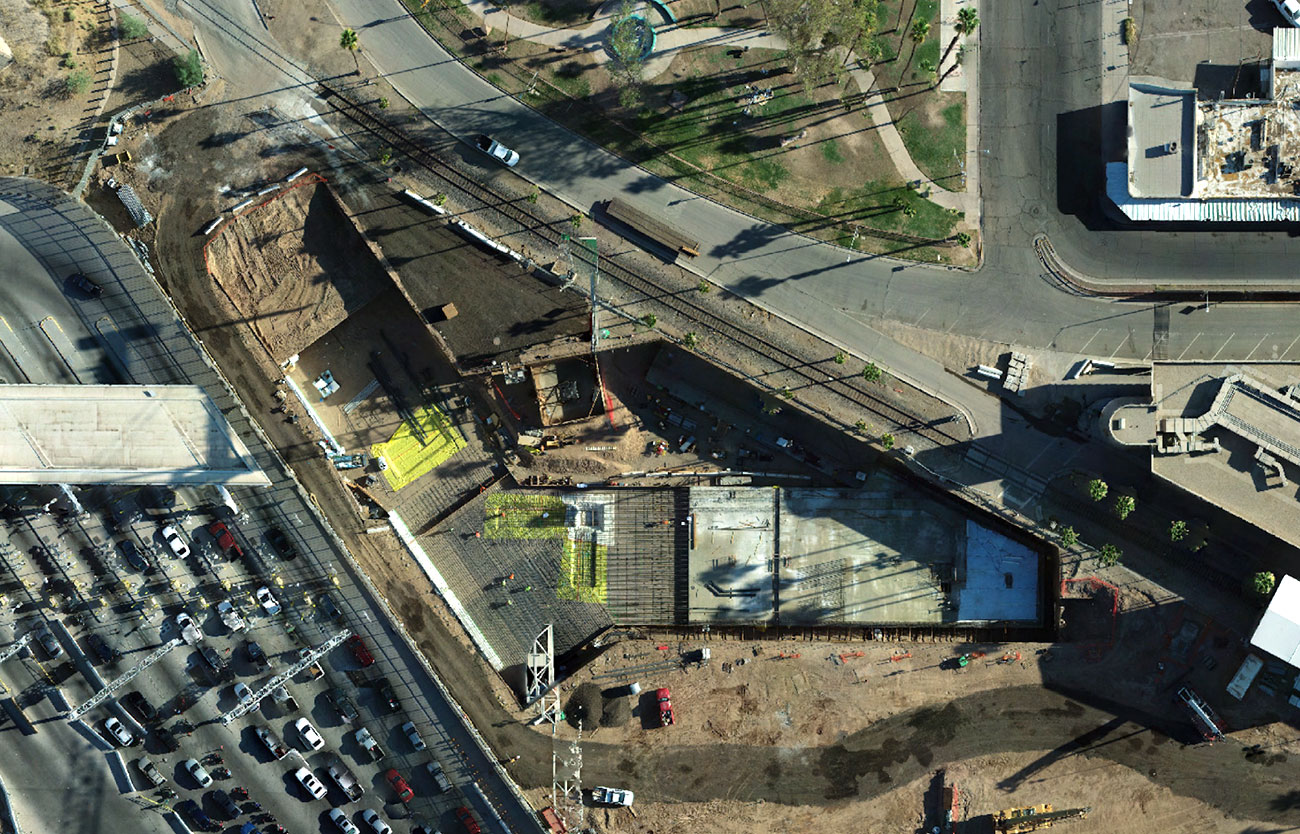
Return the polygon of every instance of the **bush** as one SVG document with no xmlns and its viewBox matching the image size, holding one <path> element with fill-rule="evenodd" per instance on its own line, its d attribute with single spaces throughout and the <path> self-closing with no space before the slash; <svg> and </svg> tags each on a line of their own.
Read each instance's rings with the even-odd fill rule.
<svg viewBox="0 0 1300 834">
<path fill-rule="evenodd" d="M 1108 494 L 1108 485 L 1103 481 L 1099 479 L 1094 479 L 1089 482 L 1088 487 L 1089 496 L 1095 501 L 1102 501 Z"/>
<path fill-rule="evenodd" d="M 1133 18 L 1125 18 L 1122 22 L 1121 31 L 1123 42 L 1126 46 L 1132 47 L 1136 45 L 1137 37 L 1136 25 Z"/>
<path fill-rule="evenodd" d="M 647 313 L 641 318 L 641 322 L 648 328 L 655 328 L 657 321 L 657 317 L 652 313 Z"/>
<path fill-rule="evenodd" d="M 698 343 L 698 336 L 693 332 L 689 332 L 684 335 L 683 342 L 687 349 L 694 350 Z"/>
<path fill-rule="evenodd" d="M 846 353 L 841 350 L 836 355 L 834 358 L 834 363 L 842 365 L 846 362 Z"/>
<path fill-rule="evenodd" d="M 1064 526 L 1060 532 L 1060 538 L 1062 546 L 1068 548 L 1073 547 L 1078 541 L 1078 534 L 1072 526 Z"/>
<path fill-rule="evenodd" d="M 705 280 L 701 280 L 697 286 L 698 291 L 703 294 L 708 294 L 712 288 L 710 284 Z"/>
<path fill-rule="evenodd" d="M 601 687 L 592 682 L 587 682 L 578 686 L 571 696 L 565 709 L 566 719 L 572 726 L 577 727 L 580 721 L 586 728 L 593 728 L 603 719 L 603 697 Z"/>
<path fill-rule="evenodd" d="M 381 109 L 387 109 L 390 105 L 390 100 L 386 97 L 381 97 L 378 99 L 377 106 Z"/>
<path fill-rule="evenodd" d="M 149 33 L 148 25 L 142 18 L 123 12 L 119 18 L 119 31 L 121 36 L 128 39 L 137 39 L 147 37 Z"/>
<path fill-rule="evenodd" d="M 892 449 L 896 442 L 895 438 L 892 434 L 886 433 L 881 436 L 881 445 L 887 450 Z"/>
<path fill-rule="evenodd" d="M 1119 495 L 1116 500 L 1114 508 L 1117 516 L 1122 520 L 1126 519 L 1131 512 L 1135 509 L 1135 497 L 1126 495 Z"/>
<path fill-rule="evenodd" d="M 92 78 L 90 74 L 84 70 L 77 70 L 69 74 L 66 80 L 66 88 L 69 94 L 74 95 L 81 95 L 87 92 L 91 86 Z"/>
<path fill-rule="evenodd" d="M 199 53 L 195 50 L 191 50 L 186 56 L 177 56 L 173 61 L 173 66 L 177 79 L 181 86 L 186 88 L 198 86 L 204 83 L 205 77 L 204 71 Z"/>
<path fill-rule="evenodd" d="M 1123 553 L 1121 549 L 1112 544 L 1104 544 L 1099 551 L 1099 557 L 1101 565 L 1106 567 L 1113 566 L 1119 563 L 1122 558 Z"/>
<path fill-rule="evenodd" d="M 1171 523 L 1169 533 L 1171 541 L 1178 542 L 1185 538 L 1188 534 L 1189 530 L 1188 526 L 1185 521 L 1177 520 Z"/>
<path fill-rule="evenodd" d="M 881 379 L 883 373 L 879 367 L 873 363 L 868 363 L 862 372 L 863 378 L 869 382 L 875 382 Z"/>
<path fill-rule="evenodd" d="M 1267 596 L 1273 592 L 1276 582 L 1275 576 L 1272 572 L 1262 571 L 1252 575 L 1250 584 L 1251 588 L 1254 592 L 1263 596 Z"/>
</svg>

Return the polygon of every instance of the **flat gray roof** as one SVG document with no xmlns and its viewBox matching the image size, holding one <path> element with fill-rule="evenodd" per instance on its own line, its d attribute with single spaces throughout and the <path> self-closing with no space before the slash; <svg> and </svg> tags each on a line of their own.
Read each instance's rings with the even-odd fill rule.
<svg viewBox="0 0 1300 834">
<path fill-rule="evenodd" d="M 1129 182 L 1131 195 L 1138 197 L 1174 197 L 1191 195 L 1193 188 L 1193 167 L 1195 148 L 1195 91 L 1168 88 L 1142 83 L 1130 84 L 1128 107 L 1130 135 L 1128 145 L 1130 173 Z M 1170 142 L 1176 143 L 1176 149 L 1171 152 L 1167 148 Z"/>
<path fill-rule="evenodd" d="M 773 570 L 776 546 L 777 490 L 764 488 L 693 487 L 689 490 L 690 540 L 688 557 L 689 585 L 689 622 L 767 622 L 775 616 Z"/>
<path fill-rule="evenodd" d="M 189 483 L 237 486 L 268 486 L 270 482 L 223 415 L 199 385 L 0 385 L 0 484 L 172 484 Z"/>
</svg>

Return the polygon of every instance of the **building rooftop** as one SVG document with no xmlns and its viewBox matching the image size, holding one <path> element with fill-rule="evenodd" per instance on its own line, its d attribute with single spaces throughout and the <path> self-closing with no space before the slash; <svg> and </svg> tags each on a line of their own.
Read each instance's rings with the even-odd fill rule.
<svg viewBox="0 0 1300 834">
<path fill-rule="evenodd" d="M 1250 641 L 1252 645 L 1296 667 L 1300 667 L 1300 580 L 1290 576 L 1283 576 L 1263 616 Z"/>
<path fill-rule="evenodd" d="M 1130 188 L 1132 195 L 1142 197 L 1170 197 L 1191 195 L 1193 187 L 1193 154 L 1188 152 L 1195 136 L 1195 91 L 1162 87 L 1153 84 L 1133 83 L 1128 100 L 1130 132 L 1129 136 Z"/>
<path fill-rule="evenodd" d="M 215 484 L 264 487 L 271 483 L 203 388 L 195 385 L 140 386 L 136 385 L 0 385 L 0 481 L 9 484 L 94 484 Z"/>
<path fill-rule="evenodd" d="M 688 554 L 689 586 L 689 618 L 691 622 L 725 623 L 729 621 L 749 623 L 767 622 L 775 616 L 773 570 L 777 531 L 777 492 L 771 489 L 752 488 L 698 487 L 690 490 L 689 511 L 692 524 Z"/>
</svg>

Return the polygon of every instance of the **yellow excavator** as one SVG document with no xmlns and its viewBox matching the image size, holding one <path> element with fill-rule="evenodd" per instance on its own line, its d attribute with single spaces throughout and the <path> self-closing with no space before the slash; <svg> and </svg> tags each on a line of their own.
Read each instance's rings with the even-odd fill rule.
<svg viewBox="0 0 1300 834">
<path fill-rule="evenodd" d="M 1050 827 L 1055 823 L 1068 820 L 1085 818 L 1090 811 L 1090 808 L 1079 808 L 1056 811 L 1051 804 L 1042 804 L 1033 806 L 1007 809 L 995 813 L 993 818 L 996 831 L 1002 834 L 1020 834 Z"/>
</svg>

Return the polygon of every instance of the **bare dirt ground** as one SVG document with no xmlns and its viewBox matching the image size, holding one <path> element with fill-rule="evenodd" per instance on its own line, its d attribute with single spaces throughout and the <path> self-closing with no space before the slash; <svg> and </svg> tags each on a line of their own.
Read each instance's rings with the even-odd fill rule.
<svg viewBox="0 0 1300 834">
<path fill-rule="evenodd" d="M 261 204 L 251 208 L 223 228 L 207 249 L 210 270 L 241 315 L 247 318 L 275 356 L 284 359 L 303 350 L 360 308 L 390 282 L 362 240 L 351 231 L 341 209 L 324 184 L 308 184 L 292 187 Z"/>
</svg>

